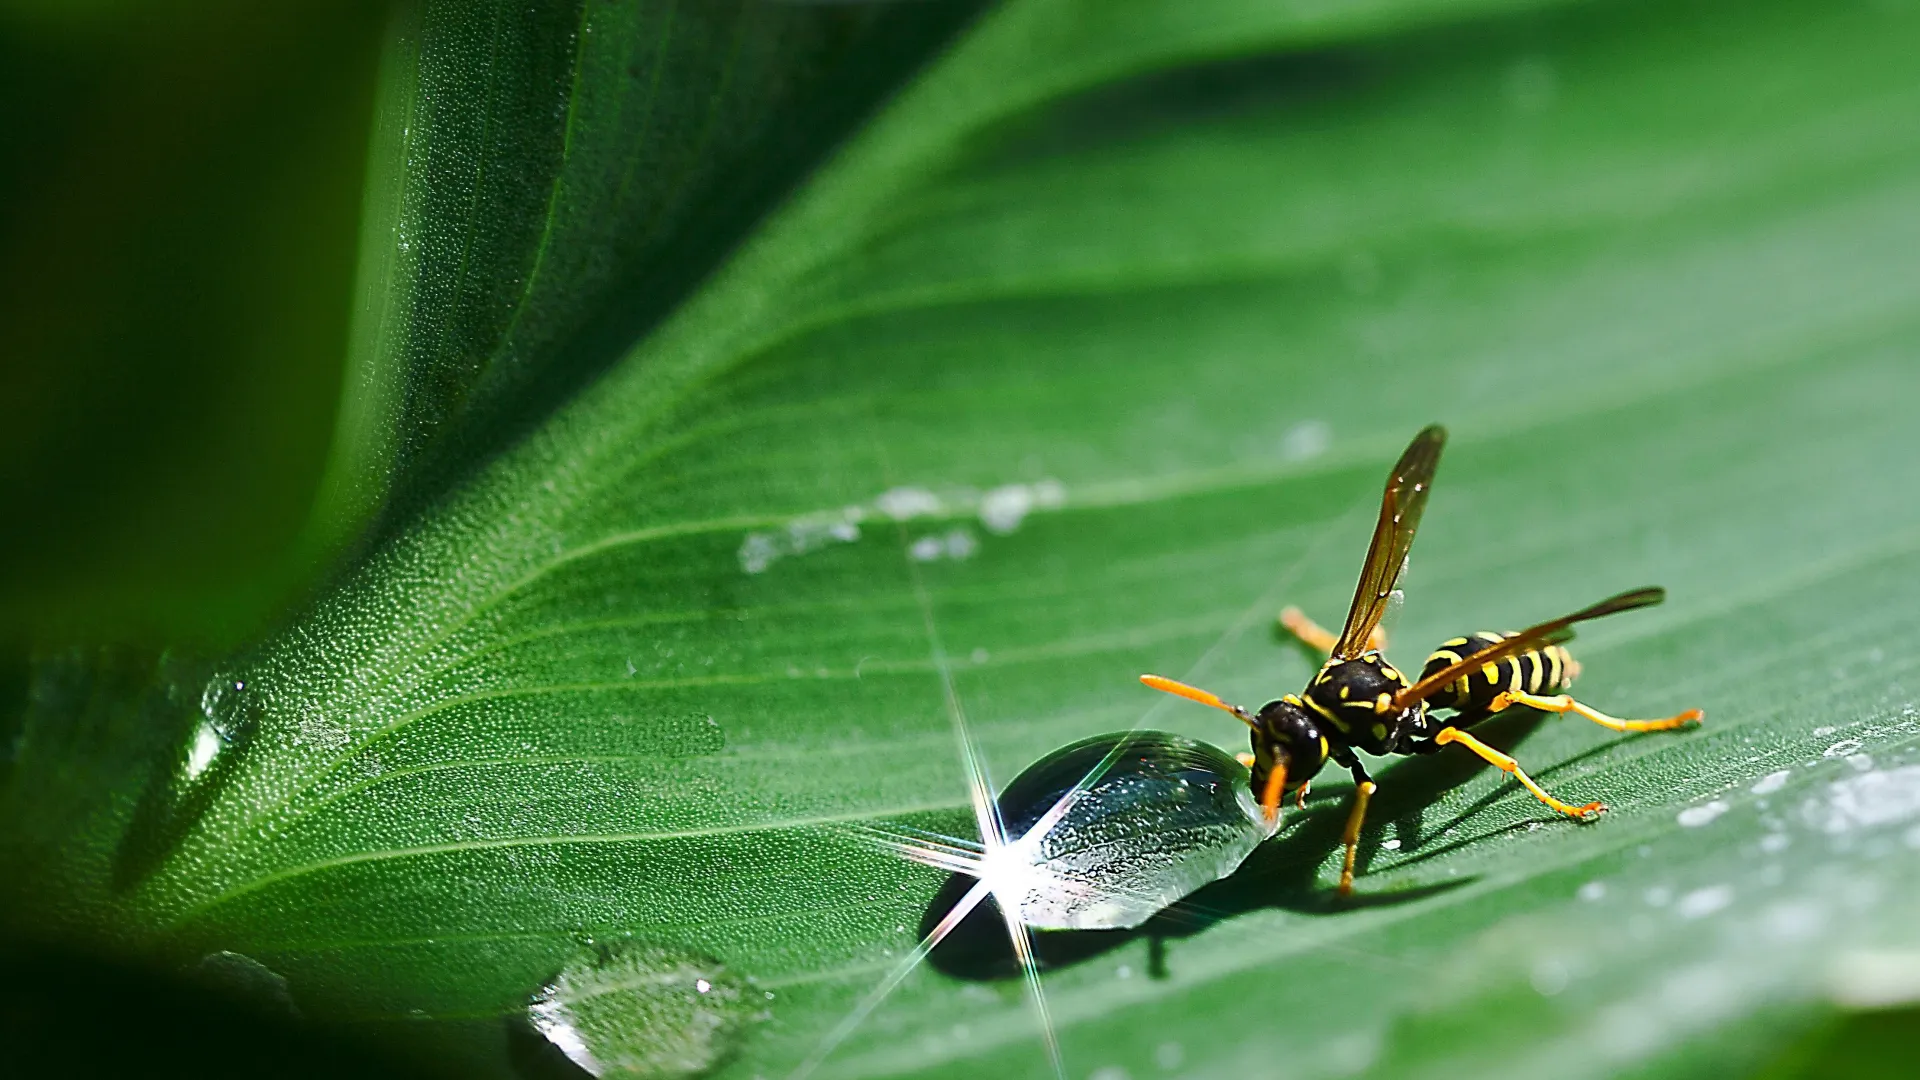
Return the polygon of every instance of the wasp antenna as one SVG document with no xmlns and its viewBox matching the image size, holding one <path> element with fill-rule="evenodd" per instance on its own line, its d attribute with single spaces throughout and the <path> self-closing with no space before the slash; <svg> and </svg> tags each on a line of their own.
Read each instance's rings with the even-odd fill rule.
<svg viewBox="0 0 1920 1080">
<path fill-rule="evenodd" d="M 1262 791 L 1260 803 L 1266 822 L 1270 825 L 1278 824 L 1279 806 L 1284 790 L 1287 772 L 1284 762 L 1276 762 L 1270 771 Z"/>
<path fill-rule="evenodd" d="M 1226 702 L 1213 693 L 1161 676 L 1150 674 L 1144 674 L 1139 677 L 1142 683 L 1157 690 L 1229 712 L 1250 726 L 1256 726 L 1252 715 L 1242 707 Z"/>
</svg>

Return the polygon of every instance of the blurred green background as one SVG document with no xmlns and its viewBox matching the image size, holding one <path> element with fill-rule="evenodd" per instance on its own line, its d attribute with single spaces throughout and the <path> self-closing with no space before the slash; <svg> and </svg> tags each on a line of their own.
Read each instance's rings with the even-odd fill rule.
<svg viewBox="0 0 1920 1080">
<path fill-rule="evenodd" d="M 876 818 L 966 828 L 940 684 L 951 677 L 1001 779 L 1058 743 L 1142 719 L 1132 672 L 1192 668 L 1242 698 L 1290 690 L 1308 670 L 1263 625 L 1282 598 L 1337 617 L 1384 464 L 1420 423 L 1445 420 L 1457 434 L 1416 559 L 1402 644 L 1546 615 L 1647 580 L 1675 590 L 1667 610 L 1591 633 L 1595 700 L 1623 712 L 1705 704 L 1710 726 L 1681 740 L 1616 740 L 1563 723 L 1506 732 L 1544 780 L 1617 807 L 1592 830 L 1548 825 L 1494 777 L 1405 769 L 1370 834 L 1371 909 L 1325 909 L 1326 859 L 1307 842 L 1340 812 L 1335 783 L 1150 983 L 1141 939 L 1051 974 L 1071 1075 L 1128 1075 L 1901 1075 L 1920 950 L 1904 900 L 1920 877 L 1914 558 L 1920 277 L 1920 8 L 1894 0 L 1829 5 L 1468 0 L 904 2 L 10 3 L 0 6 L 0 702 L 0 911 L 15 1060 L 39 1070 L 256 1072 L 265 1067 L 545 1076 L 512 1034 L 529 995 L 581 950 L 630 936 L 712 957 L 773 1003 L 711 1067 L 785 1075 L 905 949 L 937 879 L 838 842 L 821 822 Z M 1017 986 L 917 972 L 821 1075 L 1040 1075 L 1045 1067 Z M 280 991 L 203 977 L 230 950 L 264 961 Z M 1152 724 L 1230 742 L 1206 717 L 1154 711 Z M 187 1014 L 246 1033 L 215 1045 L 179 1036 Z M 992 492 L 1022 503 L 1010 526 L 984 509 Z M 903 489 L 932 508 L 892 514 Z"/>
</svg>

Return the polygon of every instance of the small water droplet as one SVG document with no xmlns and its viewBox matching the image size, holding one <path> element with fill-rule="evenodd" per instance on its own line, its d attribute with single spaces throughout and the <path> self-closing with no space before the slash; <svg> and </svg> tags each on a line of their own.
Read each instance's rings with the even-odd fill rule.
<svg viewBox="0 0 1920 1080">
<path fill-rule="evenodd" d="M 980 500 L 979 517 L 984 527 L 990 532 L 1000 535 L 1009 534 L 1017 530 L 1024 519 L 1032 509 L 1035 501 L 1032 490 L 1023 484 L 1010 484 L 990 490 Z"/>
<path fill-rule="evenodd" d="M 202 692 L 201 711 L 207 724 L 224 743 L 232 744 L 242 741 L 251 730 L 258 709 L 255 692 L 250 691 L 248 681 L 243 677 L 230 673 L 220 673 L 211 678 Z"/>
<path fill-rule="evenodd" d="M 1686 808 L 1676 815 L 1676 820 L 1681 826 L 1691 828 L 1706 825 L 1728 811 L 1730 805 L 1720 800 L 1714 800 L 1705 804 Z"/>
<path fill-rule="evenodd" d="M 1682 896 L 1676 906 L 1677 913 L 1684 919 L 1698 919 L 1714 913 L 1730 905 L 1735 897 L 1731 886 L 1717 885 L 1694 890 Z"/>
<path fill-rule="evenodd" d="M 1782 769 L 1766 775 L 1754 783 L 1750 790 L 1757 795 L 1766 795 L 1778 791 L 1783 787 L 1790 776 L 1792 770 Z"/>
<path fill-rule="evenodd" d="M 1565 964 L 1558 959 L 1549 957 L 1541 959 L 1534 964 L 1530 976 L 1530 982 L 1534 990 L 1542 996 L 1549 997 L 1556 996 L 1565 990 L 1571 982 L 1571 976 Z"/>
<path fill-rule="evenodd" d="M 1580 900 L 1588 902 L 1597 902 L 1605 897 L 1607 893 L 1607 888 L 1604 882 L 1598 881 L 1591 881 L 1584 884 L 1577 890 L 1576 895 Z"/>
<path fill-rule="evenodd" d="M 1823 757 L 1829 758 L 1838 757 L 1845 757 L 1853 754 L 1859 750 L 1863 744 L 1860 739 L 1845 739 L 1834 743 L 1823 751 Z"/>
<path fill-rule="evenodd" d="M 752 1018 L 742 986 L 715 960 L 692 952 L 628 939 L 593 949 L 575 959 L 535 995 L 526 1013 L 534 1029 L 571 1062 L 595 1077 L 676 1078 L 702 1075 L 717 1066 L 737 1049 L 744 1025 Z"/>
</svg>

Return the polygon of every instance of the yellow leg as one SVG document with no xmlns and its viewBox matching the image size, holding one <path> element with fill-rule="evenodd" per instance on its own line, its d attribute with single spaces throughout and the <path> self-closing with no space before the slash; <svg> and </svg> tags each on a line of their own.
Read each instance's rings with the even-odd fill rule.
<svg viewBox="0 0 1920 1080">
<path fill-rule="evenodd" d="M 1536 798 L 1559 813 L 1581 820 L 1589 820 L 1608 809 L 1603 803 L 1593 802 L 1577 807 L 1554 798 L 1537 785 L 1518 765 L 1515 759 L 1485 744 L 1471 735 L 1456 728 L 1446 727 L 1435 736 L 1435 741 L 1442 745 L 1457 742 L 1478 755 L 1484 760 L 1519 780 Z"/>
<path fill-rule="evenodd" d="M 1316 651 L 1330 654 L 1338 640 L 1337 635 L 1314 622 L 1296 607 L 1288 606 L 1279 613 L 1279 621 L 1282 627 Z M 1374 651 L 1384 651 L 1387 645 L 1387 638 L 1384 630 L 1376 626 L 1370 634 L 1367 647 Z"/>
<path fill-rule="evenodd" d="M 1600 712 L 1566 695 L 1540 696 L 1509 690 L 1499 695 L 1490 704 L 1490 712 L 1500 712 L 1511 705 L 1518 704 L 1545 711 L 1560 713 L 1574 712 L 1602 726 L 1618 731 L 1655 731 L 1673 729 L 1704 721 L 1704 710 L 1691 709 L 1671 717 L 1653 720 L 1622 720 Z"/>
<path fill-rule="evenodd" d="M 1343 866 L 1337 892 L 1342 896 L 1351 896 L 1356 857 L 1356 850 L 1370 797 L 1377 788 L 1372 781 L 1362 781 L 1356 786 L 1354 802 L 1343 835 L 1345 850 Z"/>
</svg>

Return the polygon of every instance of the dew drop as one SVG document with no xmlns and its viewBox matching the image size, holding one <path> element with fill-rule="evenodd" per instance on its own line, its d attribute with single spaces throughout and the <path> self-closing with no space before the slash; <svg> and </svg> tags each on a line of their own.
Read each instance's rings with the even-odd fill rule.
<svg viewBox="0 0 1920 1080">
<path fill-rule="evenodd" d="M 1728 811 L 1730 805 L 1720 800 L 1714 800 L 1705 804 L 1686 808 L 1677 814 L 1676 820 L 1679 825 L 1690 828 L 1706 825 Z"/>
<path fill-rule="evenodd" d="M 1694 890 L 1681 897 L 1675 908 L 1681 917 L 1687 919 L 1698 919 L 1719 911 L 1731 904 L 1734 898 L 1733 890 L 1724 884 Z"/>
<path fill-rule="evenodd" d="M 1530 974 L 1530 983 L 1535 991 L 1545 997 L 1553 997 L 1563 992 L 1570 985 L 1571 977 L 1566 965 L 1556 958 L 1543 958 L 1535 963 Z"/>
<path fill-rule="evenodd" d="M 1234 871 L 1273 830 L 1252 796 L 1246 768 L 1218 747 L 1164 732 L 1145 730 L 1092 737 L 1056 750 L 1033 763 L 1010 783 L 997 800 L 1010 836 L 1022 837 L 1098 767 L 1100 773 L 1072 797 L 1044 836 L 1032 838 L 1030 867 L 1017 867 L 996 891 L 999 900 L 1017 908 L 1023 920 L 1036 928 L 1093 930 L 1134 928 L 1171 903 Z"/>
<path fill-rule="evenodd" d="M 1792 770 L 1782 769 L 1766 775 L 1754 783 L 1751 788 L 1751 792 L 1757 795 L 1765 795 L 1773 793 L 1783 788 L 1790 775 Z"/>
<path fill-rule="evenodd" d="M 990 490 L 982 497 L 979 509 L 979 517 L 984 527 L 990 532 L 1003 535 L 1015 532 L 1034 505 L 1033 491 L 1023 484 L 1012 484 Z"/>
<path fill-rule="evenodd" d="M 254 710 L 253 694 L 249 693 L 249 684 L 245 678 L 229 673 L 221 673 L 211 678 L 202 693 L 201 710 L 207 724 L 223 742 L 233 743 L 241 740 L 251 729 Z"/>
<path fill-rule="evenodd" d="M 218 951 L 204 955 L 188 969 L 188 975 L 199 983 L 276 1013 L 289 1016 L 298 1016 L 287 979 L 251 957 L 233 951 Z"/>
<path fill-rule="evenodd" d="M 628 939 L 586 951 L 537 992 L 526 1011 L 533 1029 L 570 1062 L 593 1076 L 650 1080 L 702 1075 L 729 1058 L 739 1045 L 744 1027 L 753 1017 L 745 991 L 715 960 L 692 952 Z"/>
</svg>

